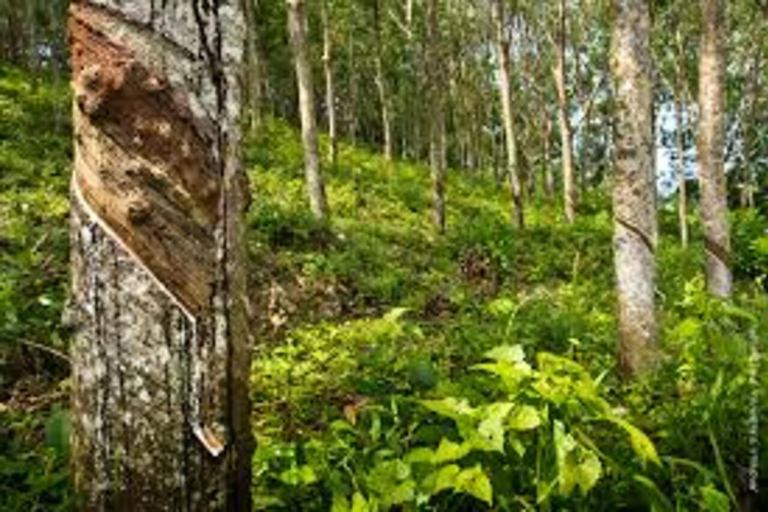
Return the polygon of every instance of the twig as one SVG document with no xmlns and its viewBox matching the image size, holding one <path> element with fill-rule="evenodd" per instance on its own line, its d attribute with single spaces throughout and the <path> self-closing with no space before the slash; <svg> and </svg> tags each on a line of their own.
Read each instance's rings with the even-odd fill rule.
<svg viewBox="0 0 768 512">
<path fill-rule="evenodd" d="M 19 342 L 24 345 L 33 348 L 46 352 L 59 358 L 65 361 L 71 365 L 71 361 L 69 357 L 64 353 L 60 351 L 42 344 L 37 343 L 29 340 L 20 339 Z"/>
</svg>

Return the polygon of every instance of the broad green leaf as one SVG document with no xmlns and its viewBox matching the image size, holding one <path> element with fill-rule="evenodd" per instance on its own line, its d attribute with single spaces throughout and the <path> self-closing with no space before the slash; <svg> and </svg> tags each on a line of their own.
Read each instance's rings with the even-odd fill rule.
<svg viewBox="0 0 768 512">
<path fill-rule="evenodd" d="M 447 462 L 452 462 L 460 459 L 467 455 L 471 450 L 471 446 L 466 443 L 458 444 L 446 438 L 442 438 L 438 447 L 438 448 L 434 454 L 432 461 L 435 464 L 441 464 Z"/>
<path fill-rule="evenodd" d="M 514 409 L 509 416 L 507 420 L 507 425 L 510 429 L 522 431 L 534 429 L 541 425 L 541 418 L 536 408 L 529 405 L 521 405 Z"/>
<path fill-rule="evenodd" d="M 524 380 L 532 375 L 533 372 L 529 364 L 525 362 L 513 363 L 505 361 L 499 361 L 491 363 L 483 363 L 475 365 L 471 368 L 482 370 L 496 375 L 501 378 L 502 382 L 509 393 L 516 393 Z"/>
<path fill-rule="evenodd" d="M 432 411 L 455 420 L 458 420 L 465 416 L 475 416 L 476 410 L 470 406 L 468 401 L 465 399 L 458 400 L 452 396 L 441 400 L 423 400 L 420 403 Z"/>
<path fill-rule="evenodd" d="M 313 469 L 307 465 L 297 466 L 295 465 L 280 474 L 279 479 L 286 484 L 295 486 L 298 485 L 309 485 L 317 481 L 317 477 Z"/>
<path fill-rule="evenodd" d="M 386 505 L 399 505 L 413 501 L 415 497 L 416 485 L 415 481 L 408 479 L 396 487 L 388 494 L 386 496 L 382 496 L 382 503 Z"/>
<path fill-rule="evenodd" d="M 709 485 L 700 488 L 704 509 L 708 512 L 729 512 L 731 509 L 729 496 L 717 490 L 712 484 L 707 484 Z"/>
<path fill-rule="evenodd" d="M 483 471 L 479 464 L 471 468 L 465 469 L 458 474 L 455 478 L 455 490 L 458 492 L 464 492 L 473 496 L 491 505 L 493 500 L 493 491 L 490 481 L 487 476 Z"/>
<path fill-rule="evenodd" d="M 420 448 L 415 448 L 408 452 L 403 458 L 404 461 L 409 464 L 422 463 L 432 463 L 435 456 L 435 452 L 428 448 L 422 447 L 418 447 Z"/>
<path fill-rule="evenodd" d="M 524 362 L 525 356 L 523 349 L 520 345 L 516 345 L 512 346 L 508 345 L 503 345 L 494 348 L 485 353 L 485 358 L 501 362 L 501 361 L 515 363 Z"/>
<path fill-rule="evenodd" d="M 480 447 L 500 452 L 504 452 L 504 445 L 505 435 L 504 422 L 514 405 L 508 402 L 494 403 L 482 409 L 482 420 L 478 426 L 477 432 L 483 445 Z"/>
<path fill-rule="evenodd" d="M 370 508 L 368 503 L 365 498 L 360 492 L 356 492 L 353 496 L 352 501 L 351 512 L 370 512 Z"/>
<path fill-rule="evenodd" d="M 454 464 L 444 466 L 437 471 L 434 476 L 433 494 L 436 494 L 445 489 L 453 489 L 455 484 L 455 477 L 459 474 L 460 470 L 459 466 Z"/>
<path fill-rule="evenodd" d="M 350 512 L 350 507 L 349 503 L 347 499 L 343 494 L 339 493 L 334 493 L 332 499 L 331 512 Z"/>
<path fill-rule="evenodd" d="M 661 462 L 653 442 L 639 429 L 627 421 L 617 417 L 609 416 L 609 420 L 619 426 L 627 432 L 629 436 L 631 445 L 636 454 L 640 457 L 643 462 L 650 461 L 661 467 Z"/>
<path fill-rule="evenodd" d="M 583 494 L 587 494 L 594 486 L 602 475 L 602 466 L 596 454 L 591 450 L 577 443 L 571 434 L 566 433 L 564 425 L 560 421 L 556 421 L 554 427 L 554 438 L 561 495 L 569 495 L 578 486 Z"/>
</svg>

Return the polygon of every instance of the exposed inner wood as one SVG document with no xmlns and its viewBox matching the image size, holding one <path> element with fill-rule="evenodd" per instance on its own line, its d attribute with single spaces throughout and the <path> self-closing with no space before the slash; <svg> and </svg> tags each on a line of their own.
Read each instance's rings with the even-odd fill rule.
<svg viewBox="0 0 768 512">
<path fill-rule="evenodd" d="M 74 3 L 70 27 L 73 44 L 73 70 L 79 150 L 74 180 L 88 204 L 191 314 L 199 315 L 210 308 L 215 263 L 210 248 L 214 246 L 214 231 L 220 187 L 220 181 L 208 150 L 212 137 L 211 130 L 196 122 L 181 93 L 173 89 L 161 72 L 149 69 L 135 58 L 125 44 L 107 35 L 105 14 Z"/>
</svg>

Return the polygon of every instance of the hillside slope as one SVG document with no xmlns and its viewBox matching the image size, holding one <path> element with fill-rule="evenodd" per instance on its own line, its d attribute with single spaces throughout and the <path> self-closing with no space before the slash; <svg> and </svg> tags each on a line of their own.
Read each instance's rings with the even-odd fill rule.
<svg viewBox="0 0 768 512">
<path fill-rule="evenodd" d="M 677 505 L 686 510 L 739 500 L 748 483 L 745 470 L 751 447 L 747 428 L 757 363 L 752 358 L 755 342 L 764 353 L 768 341 L 768 301 L 753 280 L 768 269 L 764 218 L 754 213 L 736 212 L 734 231 L 739 294 L 732 305 L 713 301 L 703 292 L 701 240 L 685 251 L 676 243 L 674 209 L 663 207 L 659 291 L 664 357 L 658 373 L 646 382 L 626 387 L 616 374 L 611 221 L 606 190 L 588 190 L 576 225 L 563 224 L 559 207 L 533 197 L 526 213 L 531 225 L 522 233 L 509 227 L 509 192 L 495 183 L 489 172 L 449 171 L 447 234 L 436 236 L 429 222 L 429 171 L 422 163 L 387 162 L 368 149 L 341 144 L 338 166 L 325 170 L 332 220 L 319 225 L 310 215 L 303 187 L 301 148 L 296 130 L 282 120 L 270 120 L 246 146 L 246 163 L 254 196 L 248 220 L 256 349 L 252 375 L 253 421 L 258 446 L 253 459 L 258 507 L 289 510 L 365 510 L 392 505 L 447 510 L 516 509 L 534 505 L 601 510 Z M 0 67 L 0 371 L 2 386 L 0 414 L 0 510 L 40 510 L 75 504 L 67 483 L 66 332 L 60 322 L 67 289 L 67 187 L 71 160 L 66 89 L 34 83 L 18 71 Z M 768 454 L 763 454 L 761 475 L 768 476 Z M 475 367 L 485 359 L 498 366 Z"/>
</svg>

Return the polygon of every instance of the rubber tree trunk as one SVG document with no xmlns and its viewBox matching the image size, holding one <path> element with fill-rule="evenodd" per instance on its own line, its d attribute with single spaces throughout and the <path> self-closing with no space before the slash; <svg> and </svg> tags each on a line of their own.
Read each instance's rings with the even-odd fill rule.
<svg viewBox="0 0 768 512">
<path fill-rule="evenodd" d="M 323 220 L 328 216 L 328 209 L 324 185 L 320 171 L 320 161 L 314 99 L 312 71 L 307 45 L 306 28 L 306 17 L 304 0 L 287 0 L 288 10 L 288 26 L 291 46 L 293 51 L 298 90 L 304 160 L 305 177 L 310 206 L 312 213 L 316 219 Z"/>
<path fill-rule="evenodd" d="M 332 166 L 335 165 L 337 152 L 337 135 L 336 120 L 335 97 L 332 51 L 332 34 L 328 9 L 328 0 L 323 0 L 321 7 L 323 30 L 323 63 L 325 79 L 326 106 L 329 138 L 329 143 L 328 158 Z"/>
<path fill-rule="evenodd" d="M 547 200 L 550 201 L 553 199 L 555 191 L 555 180 L 550 158 L 551 123 L 546 108 L 542 108 L 542 132 L 543 146 L 542 151 L 543 153 L 542 160 L 544 168 L 544 187 L 546 194 Z"/>
<path fill-rule="evenodd" d="M 247 110 L 247 120 L 246 124 L 251 132 L 259 132 L 263 123 L 264 98 L 265 94 L 263 72 L 264 60 L 262 55 L 258 37 L 257 16 L 256 8 L 257 0 L 242 0 L 246 24 L 247 37 L 246 42 L 246 58 L 245 85 L 243 93 L 243 99 L 244 105 Z"/>
<path fill-rule="evenodd" d="M 616 164 L 613 187 L 614 236 L 613 240 L 619 315 L 619 354 L 621 367 L 626 375 L 635 376 L 651 368 L 655 360 L 657 328 L 654 299 L 656 270 L 655 257 L 657 233 L 657 224 L 655 204 L 653 150 L 654 146 L 650 41 L 650 17 L 648 3 L 644 0 L 615 0 L 615 23 L 613 31 L 611 66 L 615 82 L 616 100 Z"/>
<path fill-rule="evenodd" d="M 74 483 L 85 496 L 84 511 L 182 511 L 249 510 L 251 448 L 248 394 L 250 347 L 248 331 L 243 220 L 249 198 L 240 156 L 241 89 L 240 68 L 244 53 L 245 29 L 241 7 L 236 3 L 159 2 L 138 0 L 132 2 L 79 0 L 71 3 L 70 24 L 74 95 L 75 158 L 71 201 L 72 295 L 67 317 L 74 330 L 71 348 Z"/>
<path fill-rule="evenodd" d="M 724 169 L 724 40 L 725 9 L 723 0 L 701 0 L 702 28 L 699 57 L 699 124 L 697 160 L 701 191 L 700 213 L 705 237 L 707 282 L 710 293 L 720 297 L 730 297 L 732 288 L 730 233 L 727 202 L 726 179 Z"/>
<path fill-rule="evenodd" d="M 433 223 L 437 231 L 442 234 L 445 230 L 445 178 L 447 158 L 446 153 L 446 129 L 445 96 L 443 90 L 445 86 L 442 59 L 439 19 L 439 0 L 429 0 L 427 7 L 427 32 L 429 59 L 431 63 L 428 69 L 428 75 L 430 95 L 430 116 L 429 121 L 430 143 L 430 166 L 431 182 L 432 216 Z"/>
<path fill-rule="evenodd" d="M 689 238 L 687 211 L 687 185 L 685 171 L 685 158 L 683 100 L 680 91 L 675 101 L 675 117 L 676 125 L 675 136 L 676 152 L 677 156 L 676 163 L 676 171 L 678 187 L 678 215 L 681 243 L 683 247 L 687 247 Z"/>
<path fill-rule="evenodd" d="M 386 161 L 391 162 L 393 155 L 391 117 L 389 98 L 386 80 L 383 67 L 382 59 L 383 49 L 381 39 L 381 25 L 379 0 L 374 0 L 375 50 L 375 83 L 379 98 L 382 129 L 382 136 L 383 150 Z"/>
<path fill-rule="evenodd" d="M 566 26 L 566 17 L 565 0 L 559 0 L 558 27 L 555 42 L 555 64 L 553 72 L 558 98 L 558 108 L 561 142 L 561 153 L 565 219 L 567 223 L 573 223 L 575 218 L 576 194 L 572 128 L 569 115 L 568 99 L 566 85 L 565 56 Z"/>
<path fill-rule="evenodd" d="M 524 212 L 518 160 L 517 144 L 514 126 L 511 85 L 510 80 L 509 42 L 505 35 L 505 15 L 502 0 L 494 0 L 493 6 L 496 44 L 499 63 L 498 73 L 499 77 L 499 90 L 501 98 L 506 145 L 507 171 L 512 197 L 512 221 L 517 228 L 524 228 Z"/>
</svg>

